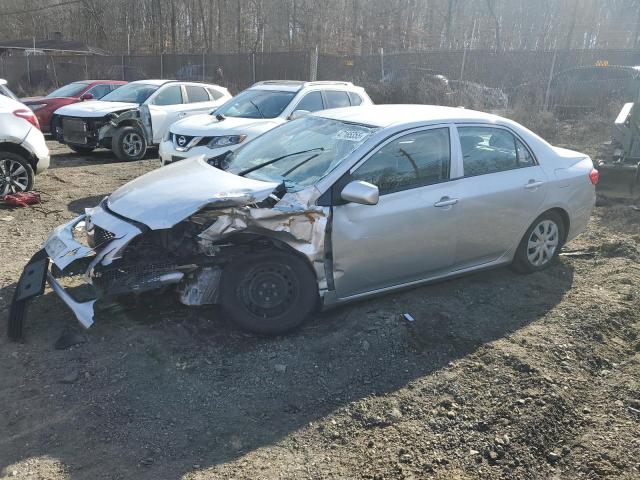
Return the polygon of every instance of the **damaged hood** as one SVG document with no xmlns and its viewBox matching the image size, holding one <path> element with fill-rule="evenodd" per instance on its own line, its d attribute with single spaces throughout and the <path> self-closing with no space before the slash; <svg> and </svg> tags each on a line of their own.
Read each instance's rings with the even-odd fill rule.
<svg viewBox="0 0 640 480">
<path fill-rule="evenodd" d="M 105 115 L 111 113 L 140 107 L 137 103 L 112 102 L 97 100 L 91 100 L 62 107 L 55 111 L 56 115 L 61 115 L 77 117 L 96 117 Z"/>
<path fill-rule="evenodd" d="M 275 182 L 265 182 L 238 176 L 212 167 L 204 160 L 204 156 L 198 156 L 154 170 L 134 180 L 115 191 L 108 199 L 108 208 L 117 214 L 144 224 L 153 230 L 170 228 L 207 205 L 224 207 L 235 206 L 242 206 L 262 201 L 268 197 L 279 184 Z"/>
<path fill-rule="evenodd" d="M 281 119 L 261 119 L 232 117 L 228 117 L 220 121 L 216 119 L 215 115 L 204 114 L 191 116 L 177 122 L 170 127 L 171 132 L 179 135 L 198 136 L 208 137 L 209 136 L 214 136 L 244 134 L 263 133 L 285 122 Z"/>
</svg>

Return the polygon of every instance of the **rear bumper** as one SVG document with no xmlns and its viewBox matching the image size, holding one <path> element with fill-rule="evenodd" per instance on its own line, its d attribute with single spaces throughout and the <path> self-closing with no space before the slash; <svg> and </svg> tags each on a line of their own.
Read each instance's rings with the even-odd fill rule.
<svg viewBox="0 0 640 480">
<path fill-rule="evenodd" d="M 28 150 L 37 161 L 35 168 L 36 173 L 40 173 L 48 169 L 50 164 L 50 155 L 43 133 L 39 130 L 35 128 L 31 128 L 22 143 L 22 146 Z"/>
</svg>

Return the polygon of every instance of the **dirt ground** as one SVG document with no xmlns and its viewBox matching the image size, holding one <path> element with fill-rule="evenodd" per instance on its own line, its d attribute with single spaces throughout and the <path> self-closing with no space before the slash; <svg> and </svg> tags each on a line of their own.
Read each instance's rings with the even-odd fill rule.
<svg viewBox="0 0 640 480">
<path fill-rule="evenodd" d="M 238 332 L 217 309 L 190 310 L 165 298 L 153 298 L 136 308 L 103 310 L 92 330 L 81 332 L 67 307 L 49 290 L 29 307 L 25 343 L 10 343 L 0 331 L 0 477 L 26 479 L 324 479 L 328 478 L 411 479 L 555 479 L 640 478 L 640 212 L 631 208 L 631 202 L 601 198 L 587 232 L 566 247 L 566 252 L 550 270 L 524 277 L 504 268 L 382 297 L 321 314 L 292 335 L 268 340 Z M 54 156 L 51 170 L 36 179 L 45 201 L 38 209 L 0 209 L 0 318 L 4 319 L 20 270 L 53 228 L 99 200 L 123 183 L 159 165 L 154 157 L 135 163 L 116 163 L 108 151 L 84 158 L 50 142 Z M 61 350 L 54 347 L 62 333 L 79 343 Z M 404 320 L 403 313 L 411 313 L 415 322 Z"/>
</svg>

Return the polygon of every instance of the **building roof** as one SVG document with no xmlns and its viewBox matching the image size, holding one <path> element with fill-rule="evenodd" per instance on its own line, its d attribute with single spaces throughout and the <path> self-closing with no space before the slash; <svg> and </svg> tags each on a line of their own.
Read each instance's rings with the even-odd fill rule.
<svg viewBox="0 0 640 480">
<path fill-rule="evenodd" d="M 76 41 L 56 40 L 43 40 L 23 39 L 0 39 L 0 50 L 31 50 L 54 51 L 92 55 L 107 55 L 107 52 L 98 48 L 89 46 L 81 42 Z"/>
</svg>

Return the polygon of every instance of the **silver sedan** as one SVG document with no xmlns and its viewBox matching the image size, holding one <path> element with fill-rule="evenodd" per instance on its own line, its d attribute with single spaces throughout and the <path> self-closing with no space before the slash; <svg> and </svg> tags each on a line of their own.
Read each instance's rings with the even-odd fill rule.
<svg viewBox="0 0 640 480">
<path fill-rule="evenodd" d="M 93 304 L 99 298 L 172 290 L 185 305 L 221 304 L 230 318 L 245 329 L 264 334 L 282 333 L 301 324 L 314 310 L 468 272 L 509 264 L 522 273 L 536 272 L 549 266 L 564 244 L 583 231 L 593 209 L 598 175 L 588 155 L 555 147 L 517 123 L 497 116 L 463 109 L 430 106 L 386 105 L 325 111 L 286 123 L 234 151 L 213 158 L 195 157 L 149 173 L 120 188 L 101 203 L 68 224 L 57 228 L 25 271 L 30 283 L 42 273 L 84 326 L 93 324 Z M 95 294 L 93 299 L 77 302 L 62 284 L 65 277 L 83 271 Z M 39 291 L 17 296 L 22 302 Z M 56 267 L 42 267 L 44 257 Z"/>
</svg>

